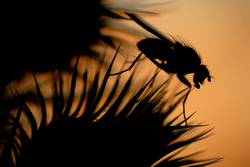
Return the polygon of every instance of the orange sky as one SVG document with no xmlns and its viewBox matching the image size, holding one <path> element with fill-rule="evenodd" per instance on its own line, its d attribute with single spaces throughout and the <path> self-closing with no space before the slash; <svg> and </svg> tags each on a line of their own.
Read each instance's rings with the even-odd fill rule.
<svg viewBox="0 0 250 167">
<path fill-rule="evenodd" d="M 198 112 L 192 117 L 190 121 L 199 123 L 210 124 L 208 128 L 216 127 L 212 132 L 214 135 L 195 144 L 188 151 L 194 152 L 206 149 L 201 158 L 209 158 L 226 157 L 222 162 L 210 165 L 214 167 L 245 167 L 250 166 L 250 127 L 249 123 L 250 117 L 250 66 L 250 4 L 250 0 L 180 0 L 164 5 L 157 6 L 153 8 L 143 9 L 144 10 L 162 13 L 160 16 L 142 17 L 167 35 L 167 33 L 180 36 L 192 43 L 199 52 L 202 58 L 203 63 L 207 65 L 213 77 L 211 83 L 206 81 L 204 86 L 201 86 L 200 90 L 195 89 L 189 96 L 186 105 L 186 114 L 189 115 L 196 111 Z M 141 28 L 137 24 L 133 24 L 134 28 Z M 179 113 L 183 112 L 181 106 Z"/>
<path fill-rule="evenodd" d="M 204 87 L 203 85 L 200 90 L 194 90 L 187 101 L 187 114 L 191 114 L 195 111 L 199 111 L 193 116 L 192 121 L 200 121 L 211 125 L 208 127 L 216 127 L 213 131 L 214 135 L 196 144 L 197 150 L 207 149 L 203 157 L 211 156 L 214 157 L 226 157 L 222 162 L 212 165 L 214 167 L 245 167 L 250 166 L 250 161 L 249 157 L 250 153 L 250 127 L 249 123 L 250 117 L 250 99 L 249 95 L 250 91 L 250 31 L 250 0 L 183 0 L 160 7 L 169 11 L 162 14 L 158 17 L 149 17 L 143 18 L 165 33 L 169 33 L 173 35 L 178 35 L 188 40 L 199 50 L 204 64 L 208 65 L 213 78 L 211 83 L 206 82 Z"/>
<path fill-rule="evenodd" d="M 250 92 L 250 54 L 250 9 L 250 0 L 181 0 L 151 8 L 143 8 L 143 10 L 162 13 L 160 16 L 145 17 L 145 19 L 164 33 L 174 35 L 178 35 L 191 42 L 200 53 L 204 64 L 208 66 L 213 77 L 211 83 L 207 82 L 202 86 L 200 90 L 195 89 L 189 96 L 186 105 L 186 114 L 189 115 L 196 111 L 198 112 L 192 117 L 190 121 L 199 123 L 210 124 L 208 128 L 216 127 L 212 132 L 214 135 L 195 144 L 188 151 L 194 152 L 206 149 L 201 158 L 210 158 L 225 157 L 224 161 L 211 165 L 214 167 L 245 167 L 250 166 L 250 143 L 250 127 L 249 123 L 250 115 L 250 97 L 248 96 Z M 136 29 L 141 27 L 134 23 L 131 27 Z M 179 113 L 183 112 L 181 106 Z M 139 39 L 131 39 L 135 41 Z"/>
</svg>

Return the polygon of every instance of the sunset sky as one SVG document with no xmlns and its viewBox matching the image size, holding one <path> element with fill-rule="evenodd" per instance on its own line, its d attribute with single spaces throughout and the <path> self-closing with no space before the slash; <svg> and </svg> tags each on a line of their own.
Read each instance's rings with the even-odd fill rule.
<svg viewBox="0 0 250 167">
<path fill-rule="evenodd" d="M 196 144 L 197 150 L 205 149 L 206 151 L 203 155 L 214 157 L 225 157 L 224 161 L 210 166 L 219 167 L 246 167 L 250 165 L 250 161 L 249 157 L 250 153 L 250 127 L 249 123 L 250 117 L 250 99 L 249 95 L 250 91 L 250 30 L 250 0 L 179 0 L 161 7 L 158 11 L 165 11 L 160 16 L 144 18 L 149 22 L 156 27 L 162 32 L 180 36 L 192 43 L 199 51 L 203 62 L 208 67 L 213 77 L 211 83 L 206 82 L 204 87 L 203 85 L 200 90 L 194 90 L 187 101 L 187 114 L 190 114 L 197 110 L 197 113 L 192 118 L 193 121 L 201 121 L 211 127 L 215 127 L 212 136 Z"/>
<path fill-rule="evenodd" d="M 174 36 L 179 36 L 188 41 L 199 51 L 203 62 L 208 68 L 212 77 L 212 82 L 207 82 L 199 89 L 194 89 L 189 96 L 186 103 L 186 114 L 190 116 L 193 112 L 197 111 L 195 115 L 190 119 L 190 122 L 197 123 L 209 124 L 208 128 L 214 128 L 210 137 L 196 143 L 186 150 L 192 153 L 202 150 L 206 150 L 199 158 L 216 158 L 225 157 L 222 162 L 210 165 L 214 167 L 246 167 L 250 166 L 250 122 L 250 65 L 250 0 L 173 0 L 168 3 L 152 7 L 142 7 L 141 10 L 156 12 L 160 14 L 151 16 L 142 14 L 141 17 L 153 25 L 164 34 L 170 34 Z M 153 0 L 142 1 L 128 0 L 122 0 L 127 2 L 128 8 L 138 8 L 134 3 L 157 2 Z M 130 21 L 131 29 L 143 29 L 134 22 Z M 139 39 L 133 39 L 135 43 Z M 181 107 L 179 113 L 183 112 Z M 121 59 L 125 60 L 123 56 Z"/>
<path fill-rule="evenodd" d="M 208 68 L 212 77 L 211 83 L 206 80 L 200 89 L 193 89 L 186 102 L 186 115 L 190 115 L 197 111 L 188 122 L 196 124 L 202 124 L 209 125 L 202 130 L 213 128 L 211 136 L 188 147 L 184 155 L 198 151 L 205 150 L 197 159 L 216 158 L 224 157 L 223 161 L 212 165 L 212 167 L 250 167 L 250 95 L 250 0 L 169 0 L 168 3 L 147 7 L 146 3 L 153 3 L 160 0 L 106 0 L 117 2 L 121 1 L 126 2 L 128 8 L 133 13 L 137 9 L 159 13 L 158 15 L 138 14 L 143 20 L 148 22 L 164 34 L 170 34 L 190 42 L 200 54 L 202 61 Z M 23 81 L 16 80 L 12 84 L 19 86 L 20 93 L 22 89 L 31 88 L 28 84 L 32 84 L 34 89 L 36 87 L 32 73 L 28 73 Z M 99 70 L 99 61 L 92 60 L 95 64 L 89 62 L 89 58 L 83 57 L 79 61 L 78 69 L 82 69 L 89 72 L 93 69 L 92 66 Z M 145 64 L 141 64 L 146 71 L 140 70 L 136 64 L 138 73 L 142 73 L 148 76 L 149 71 L 153 73 L 156 69 L 152 70 L 149 66 L 156 68 L 154 64 L 144 56 L 143 60 Z M 138 30 L 143 33 L 143 29 L 137 24 L 130 20 L 122 20 L 133 30 Z M 37 73 L 38 84 L 43 83 L 44 78 L 51 78 L 51 72 L 47 75 Z M 134 42 L 133 46 L 139 54 L 136 44 L 140 39 L 131 38 L 128 33 L 122 37 Z M 129 59 L 132 62 L 138 54 L 135 52 L 128 50 Z M 112 73 L 118 72 L 121 68 L 120 63 L 114 64 Z M 162 71 L 158 74 L 164 77 L 158 78 L 166 80 L 170 76 Z M 47 94 L 43 94 L 45 98 L 51 99 L 52 95 L 52 91 L 47 91 Z M 98 48 L 98 43 L 90 47 L 92 47 L 103 52 L 106 48 Z M 126 61 L 124 57 L 118 55 L 116 61 L 122 60 L 122 63 Z M 44 92 L 52 86 L 44 82 Z M 176 113 L 179 114 L 183 112 L 181 104 Z M 107 33 L 110 27 L 106 26 L 106 32 L 103 29 L 103 34 Z M 175 79 L 180 85 L 185 86 L 176 77 Z M 126 43 L 121 42 L 124 49 L 126 51 Z M 74 66 L 76 59 L 72 59 L 72 66 Z M 130 76 L 129 72 L 121 76 Z M 124 10 L 121 10 L 124 16 L 129 17 L 124 14 Z M 97 72 L 92 70 L 93 76 Z M 142 78 L 144 83 L 144 76 L 138 76 Z M 115 55 L 112 52 L 111 59 Z M 120 6 L 126 10 L 125 6 Z M 78 87 L 75 88 L 79 92 Z"/>
</svg>

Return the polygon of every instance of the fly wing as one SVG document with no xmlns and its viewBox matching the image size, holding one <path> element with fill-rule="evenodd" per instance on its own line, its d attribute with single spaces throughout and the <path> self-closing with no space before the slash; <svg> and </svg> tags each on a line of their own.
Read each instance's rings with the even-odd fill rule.
<svg viewBox="0 0 250 167">
<path fill-rule="evenodd" d="M 138 24 L 143 28 L 149 32 L 153 34 L 165 42 L 169 43 L 172 46 L 176 45 L 175 44 L 173 41 L 162 34 L 154 28 L 149 24 L 147 23 L 137 16 L 135 14 L 129 13 L 126 12 L 127 15 Z"/>
</svg>

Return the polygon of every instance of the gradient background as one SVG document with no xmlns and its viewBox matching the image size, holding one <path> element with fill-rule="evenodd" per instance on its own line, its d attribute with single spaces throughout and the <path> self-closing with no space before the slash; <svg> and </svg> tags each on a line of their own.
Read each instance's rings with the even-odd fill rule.
<svg viewBox="0 0 250 167">
<path fill-rule="evenodd" d="M 189 41 L 198 49 L 202 58 L 204 64 L 207 65 L 213 77 L 211 83 L 207 82 L 199 89 L 194 89 L 188 97 L 186 105 L 186 114 L 189 115 L 196 111 L 198 112 L 190 119 L 194 122 L 202 121 L 205 124 L 209 124 L 209 128 L 216 127 L 212 132 L 214 135 L 204 140 L 198 142 L 188 149 L 191 153 L 205 149 L 207 151 L 199 158 L 209 158 L 226 157 L 222 162 L 210 165 L 214 167 L 246 167 L 250 166 L 250 127 L 249 123 L 250 117 L 250 66 L 250 0 L 180 0 L 162 5 L 148 8 L 143 8 L 143 10 L 161 13 L 161 15 L 152 17 L 146 16 L 145 19 L 164 33 L 174 35 L 178 35 Z M 130 5 L 133 5 L 134 0 L 130 0 Z M 148 0 L 150 3 L 155 2 L 152 0 Z M 137 29 L 139 25 L 134 24 Z M 181 109 L 178 113 L 182 112 L 182 107 Z"/>
<path fill-rule="evenodd" d="M 161 11 L 168 11 L 157 17 L 144 18 L 150 23 L 156 27 L 162 32 L 180 36 L 189 41 L 199 50 L 203 63 L 208 66 L 213 77 L 211 83 L 207 82 L 202 86 L 200 90 L 195 89 L 190 95 L 187 101 L 187 114 L 189 115 L 195 111 L 199 111 L 192 117 L 192 120 L 202 121 L 206 124 L 210 124 L 210 127 L 216 127 L 212 132 L 214 135 L 196 144 L 197 150 L 207 149 L 203 157 L 225 157 L 222 162 L 210 166 L 217 167 L 245 167 L 250 166 L 250 127 L 249 123 L 250 119 L 250 99 L 249 95 L 250 91 L 250 15 L 250 0 L 182 0 L 155 8 L 162 13 Z"/>
</svg>

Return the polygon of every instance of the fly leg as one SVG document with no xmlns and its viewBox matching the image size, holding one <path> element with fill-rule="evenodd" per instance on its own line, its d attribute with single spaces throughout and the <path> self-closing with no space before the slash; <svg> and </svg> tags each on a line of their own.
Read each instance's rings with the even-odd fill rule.
<svg viewBox="0 0 250 167">
<path fill-rule="evenodd" d="M 185 121 L 186 126 L 188 126 L 185 112 L 185 103 L 190 92 L 191 88 L 190 87 L 187 93 L 183 102 L 183 114 Z"/>
<path fill-rule="evenodd" d="M 192 86 L 191 85 L 188 80 L 183 76 L 185 75 L 177 74 L 177 76 L 181 82 L 182 82 L 189 87 L 189 89 L 184 99 L 183 104 L 183 114 L 185 121 L 186 127 L 187 125 L 188 127 L 187 122 L 185 111 L 185 104 L 188 96 L 190 92 Z"/>
<path fill-rule="evenodd" d="M 125 72 L 131 70 L 137 61 L 138 61 L 142 54 L 142 52 L 141 52 L 131 65 L 128 69 L 118 72 L 119 73 L 110 74 L 110 76 L 117 75 Z"/>
</svg>

